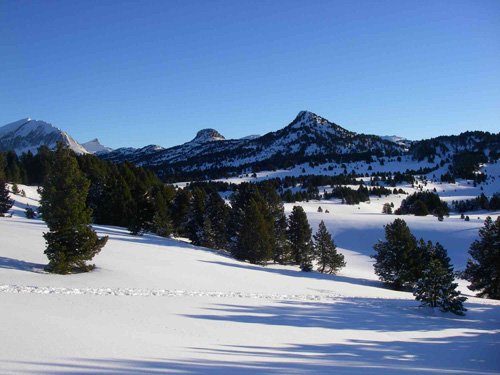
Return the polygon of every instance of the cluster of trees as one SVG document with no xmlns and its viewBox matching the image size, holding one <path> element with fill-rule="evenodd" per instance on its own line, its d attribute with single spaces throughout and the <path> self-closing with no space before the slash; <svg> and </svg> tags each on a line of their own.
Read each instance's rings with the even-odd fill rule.
<svg viewBox="0 0 500 375">
<path fill-rule="evenodd" d="M 465 299 L 456 289 L 457 285 L 454 281 L 454 271 L 446 251 L 438 242 L 434 244 L 430 241 L 417 240 L 408 227 L 405 221 L 397 218 L 394 222 L 385 226 L 385 241 L 379 241 L 374 247 L 376 254 L 372 256 L 375 260 L 374 266 L 375 272 L 381 280 L 397 290 L 413 290 L 415 297 L 424 304 L 433 307 L 440 307 L 442 311 L 449 311 L 462 316 L 465 310 L 463 306 Z"/>
<path fill-rule="evenodd" d="M 430 192 L 416 192 L 403 200 L 400 207 L 394 213 L 398 215 L 405 214 L 413 214 L 416 216 L 424 216 L 431 214 L 442 219 L 445 216 L 449 215 L 449 209 L 446 202 L 442 201 L 436 193 Z"/>
<path fill-rule="evenodd" d="M 272 183 L 273 182 L 258 184 L 242 183 L 230 197 L 230 206 L 226 205 L 217 192 L 197 186 L 191 191 L 186 190 L 178 196 L 184 196 L 185 214 L 177 226 L 184 235 L 191 239 L 194 244 L 221 249 L 227 248 L 236 259 L 258 264 L 265 264 L 270 261 L 282 264 L 297 264 L 305 271 L 311 271 L 315 260 L 319 264 L 318 271 L 323 272 L 334 273 L 344 265 L 343 255 L 337 253 L 335 245 L 323 222 L 313 241 L 311 228 L 303 208 L 295 205 L 289 218 L 285 216 L 283 204 Z"/>
<path fill-rule="evenodd" d="M 375 272 L 381 280 L 396 290 L 412 290 L 416 298 L 424 304 L 461 315 L 466 311 L 463 305 L 465 297 L 461 296 L 454 281 L 455 273 L 446 251 L 441 244 L 421 239 L 417 240 L 408 227 L 405 221 L 397 218 L 394 222 L 385 226 L 385 240 L 374 245 L 376 254 L 372 256 L 375 260 L 374 266 Z M 465 271 L 457 274 L 470 282 L 469 289 L 478 291 L 478 296 L 496 299 L 500 299 L 500 217 L 494 221 L 488 216 L 479 232 L 479 238 L 471 244 L 469 251 L 470 256 Z"/>
<path fill-rule="evenodd" d="M 452 201 L 452 208 L 456 211 L 462 213 L 470 211 L 483 210 L 490 210 L 494 211 L 496 210 L 500 210 L 500 194 L 498 193 L 494 194 L 489 200 L 483 192 L 481 195 L 473 199 L 458 201 Z"/>
<path fill-rule="evenodd" d="M 483 174 L 478 172 L 480 164 L 488 162 L 488 158 L 484 155 L 483 151 L 474 152 L 470 151 L 459 153 L 453 156 L 452 164 L 450 166 L 450 174 L 456 178 L 470 179 L 475 181 L 478 183 L 483 182 L 487 177 Z"/>
</svg>

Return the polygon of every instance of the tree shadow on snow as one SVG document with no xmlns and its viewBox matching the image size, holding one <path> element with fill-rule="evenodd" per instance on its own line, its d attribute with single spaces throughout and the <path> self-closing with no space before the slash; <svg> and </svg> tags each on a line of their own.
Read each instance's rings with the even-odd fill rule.
<svg viewBox="0 0 500 375">
<path fill-rule="evenodd" d="M 500 337 L 498 329 L 500 308 L 496 306 L 470 305 L 470 316 L 460 317 L 417 308 L 414 301 L 381 300 L 360 298 L 356 299 L 351 298 L 332 303 L 281 302 L 273 306 L 216 305 L 207 315 L 187 315 L 192 318 L 218 320 L 226 323 L 220 329 L 232 329 L 230 323 L 259 324 L 270 325 L 264 334 L 275 335 L 276 331 L 271 326 L 293 326 L 302 329 L 321 328 L 331 330 L 332 343 L 284 343 L 274 346 L 214 344 L 209 347 L 195 347 L 185 348 L 192 358 L 184 359 L 139 358 L 135 359 L 105 358 L 73 358 L 58 362 L 16 362 L 25 365 L 40 367 L 40 373 L 73 374 L 83 373 L 144 374 L 173 373 L 198 374 L 252 374 L 256 373 L 277 374 L 324 374 L 328 373 L 349 374 L 422 374 L 435 373 L 494 374 L 500 370 L 500 359 L 497 354 Z M 344 339 L 336 340 L 336 336 L 343 335 Z M 300 341 L 300 336 L 291 336 Z M 236 337 L 235 341 L 242 341 Z"/>
<path fill-rule="evenodd" d="M 38 273 L 45 273 L 44 268 L 47 265 L 42 264 L 27 262 L 22 260 L 16 259 L 0 256 L 0 268 L 7 269 L 13 269 L 23 271 Z"/>
<path fill-rule="evenodd" d="M 304 272 L 300 270 L 273 268 L 246 263 L 231 263 L 220 261 L 214 261 L 200 260 L 200 262 L 222 265 L 223 266 L 238 268 L 249 270 L 254 270 L 287 276 L 297 278 L 304 278 L 322 280 L 336 281 L 365 286 L 370 286 L 387 289 L 387 286 L 383 283 L 379 281 L 360 278 L 328 274 L 324 274 L 317 272 Z"/>
</svg>

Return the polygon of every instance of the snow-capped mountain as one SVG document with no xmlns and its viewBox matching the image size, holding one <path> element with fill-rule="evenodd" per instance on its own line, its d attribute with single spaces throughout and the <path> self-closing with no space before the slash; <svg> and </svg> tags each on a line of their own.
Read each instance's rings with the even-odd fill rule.
<svg viewBox="0 0 500 375">
<path fill-rule="evenodd" d="M 93 154 L 110 152 L 114 149 L 102 145 L 97 138 L 96 138 L 92 140 L 81 144 L 88 152 Z"/>
<path fill-rule="evenodd" d="M 34 120 L 27 118 L 6 125 L 0 128 L 0 151 L 7 151 L 11 150 L 19 154 L 30 151 L 36 153 L 39 147 L 43 145 L 53 148 L 56 146 L 57 142 L 61 142 L 78 154 L 85 154 L 89 152 L 65 132 L 58 128 L 46 122 Z"/>
<path fill-rule="evenodd" d="M 405 151 L 405 147 L 383 139 L 377 136 L 354 133 L 309 111 L 301 111 L 289 125 L 282 129 L 261 136 L 230 140 L 225 139 L 220 133 L 213 129 L 201 130 L 193 140 L 182 145 L 166 149 L 146 151 L 142 149 L 119 149 L 101 156 L 106 159 L 120 162 L 127 160 L 136 164 L 152 168 L 161 176 L 190 172 L 203 173 L 217 171 L 223 174 L 227 171 L 247 169 L 284 168 L 305 162 L 313 162 L 333 160 L 337 161 L 364 158 L 383 155 L 396 155 Z"/>
</svg>

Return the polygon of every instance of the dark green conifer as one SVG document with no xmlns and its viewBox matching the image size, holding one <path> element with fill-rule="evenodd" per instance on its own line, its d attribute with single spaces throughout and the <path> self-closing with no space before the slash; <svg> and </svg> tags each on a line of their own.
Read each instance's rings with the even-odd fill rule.
<svg viewBox="0 0 500 375">
<path fill-rule="evenodd" d="M 242 223 L 237 241 L 237 245 L 234 254 L 237 259 L 246 260 L 252 263 L 260 264 L 264 264 L 273 257 L 273 246 L 274 242 L 273 233 L 273 223 L 266 216 L 266 209 L 263 201 L 258 201 L 252 198 L 244 211 Z"/>
<path fill-rule="evenodd" d="M 417 242 L 415 238 L 411 233 L 405 221 L 397 218 L 394 222 L 385 226 L 385 241 L 379 241 L 374 246 L 376 254 L 372 256 L 376 261 L 374 264 L 375 272 L 382 281 L 397 289 L 413 287 L 420 276 L 423 268 L 423 252 L 417 248 Z"/>
<path fill-rule="evenodd" d="M 14 202 L 10 197 L 9 192 L 9 190 L 5 181 L 1 180 L 0 181 L 0 216 L 4 216 L 10 209 L 12 206 Z"/>
<path fill-rule="evenodd" d="M 308 222 L 306 213 L 301 206 L 294 206 L 289 217 L 288 226 L 288 236 L 290 243 L 291 252 L 296 264 L 300 265 L 301 269 L 304 271 L 312 271 L 313 250 L 312 239 L 311 240 L 312 232 Z"/>
<path fill-rule="evenodd" d="M 460 292 L 456 290 L 458 284 L 454 283 L 453 267 L 448 268 L 437 258 L 431 257 L 426 269 L 422 272 L 422 277 L 418 280 L 414 294 L 417 300 L 421 301 L 423 305 L 427 305 L 431 307 L 439 307 L 444 312 L 449 311 L 458 315 L 463 315 L 466 310 L 463 305 L 467 297 L 461 296 Z"/>
<path fill-rule="evenodd" d="M 483 226 L 479 231 L 479 239 L 473 242 L 470 247 L 469 252 L 470 257 L 468 261 L 464 275 L 465 279 L 470 282 L 469 289 L 475 291 L 479 291 L 478 296 L 496 299 L 500 299 L 500 216 L 494 221 L 488 216 L 485 221 Z"/>
<path fill-rule="evenodd" d="M 323 221 L 321 221 L 318 230 L 314 236 L 314 252 L 318 267 L 318 271 L 322 273 L 336 274 L 340 269 L 346 265 L 343 254 L 338 253 L 334 242 Z"/>
<path fill-rule="evenodd" d="M 50 231 L 44 234 L 47 245 L 45 252 L 49 260 L 47 271 L 56 273 L 65 274 L 73 272 L 84 272 L 93 269 L 95 265 L 88 265 L 86 262 L 91 260 L 102 248 L 106 244 L 108 237 L 99 238 L 90 226 L 91 218 L 91 211 L 86 205 L 86 200 L 89 187 L 89 182 L 83 175 L 79 169 L 78 164 L 73 154 L 70 150 L 59 145 L 55 155 L 54 165 L 41 190 L 40 212 Z"/>
</svg>

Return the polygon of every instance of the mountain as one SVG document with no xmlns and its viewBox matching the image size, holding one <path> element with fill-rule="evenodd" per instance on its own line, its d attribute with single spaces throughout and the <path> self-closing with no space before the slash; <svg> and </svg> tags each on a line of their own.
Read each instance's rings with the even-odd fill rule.
<svg viewBox="0 0 500 375">
<path fill-rule="evenodd" d="M 56 146 L 57 142 L 61 142 L 78 154 L 85 154 L 89 152 L 65 132 L 58 128 L 46 122 L 34 120 L 27 118 L 6 125 L 0 128 L 0 151 L 14 151 L 19 154 L 30 151 L 35 154 L 39 147 L 44 145 L 54 149 Z"/>
<path fill-rule="evenodd" d="M 94 139 L 85 143 L 82 143 L 82 145 L 88 152 L 89 153 L 95 154 L 100 153 L 104 153 L 111 152 L 113 149 L 102 145 L 97 138 Z"/>
<path fill-rule="evenodd" d="M 301 111 L 291 123 L 278 131 L 259 136 L 233 140 L 224 138 L 220 133 L 213 129 L 201 130 L 193 140 L 182 145 L 164 149 L 144 150 L 146 149 L 117 149 L 100 157 L 120 163 L 126 160 L 136 164 L 153 168 L 163 179 L 178 175 L 189 176 L 193 178 L 205 176 L 211 178 L 220 177 L 230 173 L 246 170 L 257 170 L 287 168 L 297 164 L 308 162 L 325 162 L 330 161 L 345 162 L 357 160 L 371 160 L 372 156 L 398 155 L 406 151 L 406 147 L 373 135 L 358 134 L 347 130 L 336 124 L 309 111 Z"/>
</svg>

